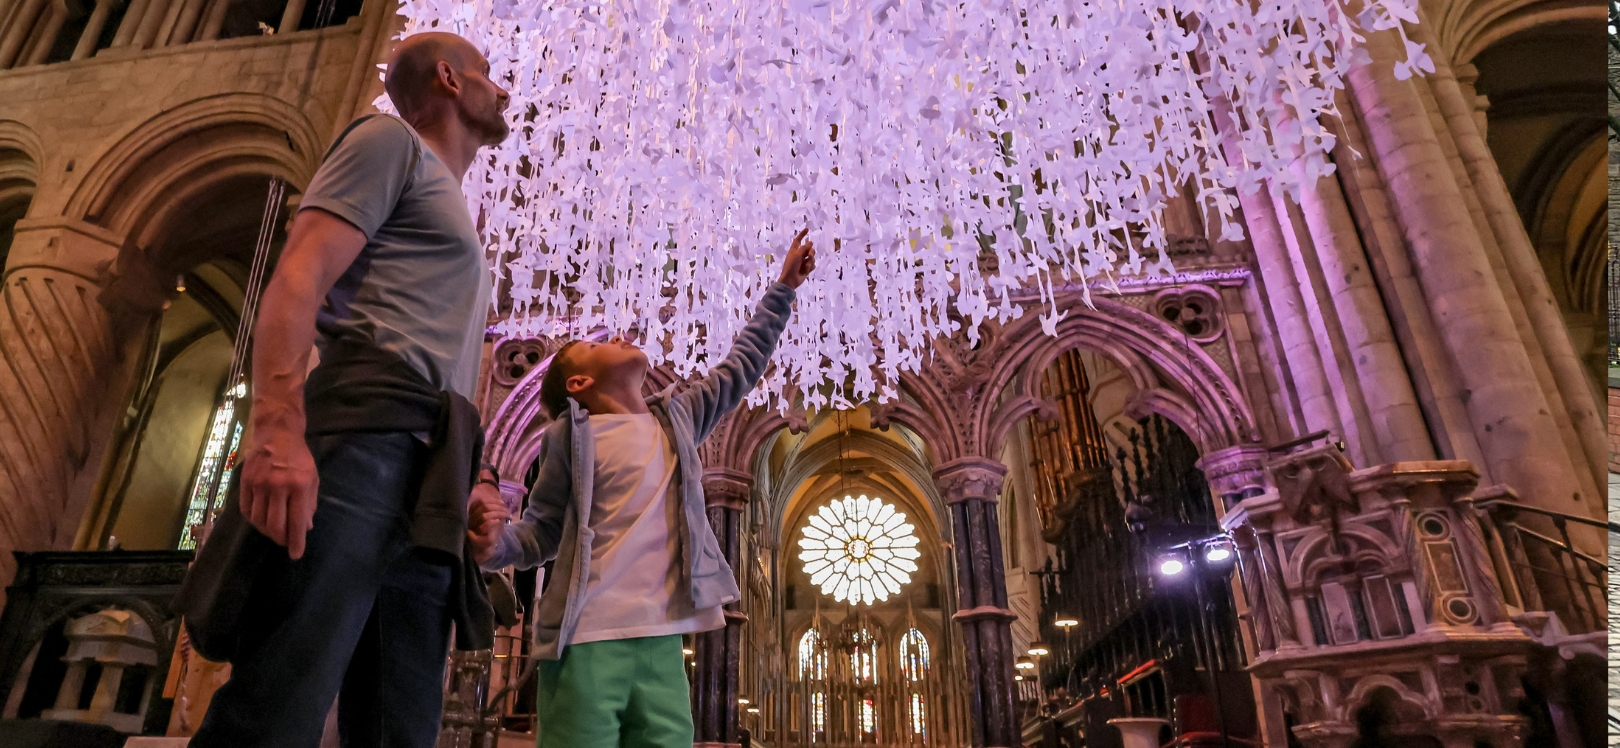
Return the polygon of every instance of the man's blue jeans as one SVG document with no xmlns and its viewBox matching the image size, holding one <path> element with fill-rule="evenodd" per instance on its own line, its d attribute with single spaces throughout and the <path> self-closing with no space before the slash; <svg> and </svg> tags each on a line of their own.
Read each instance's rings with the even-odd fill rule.
<svg viewBox="0 0 1620 748">
<path fill-rule="evenodd" d="M 190 743 L 194 748 L 316 748 L 334 698 L 338 698 L 340 732 L 344 747 L 431 747 L 435 744 L 441 717 L 443 680 L 449 640 L 452 567 L 423 557 L 410 540 L 410 526 L 426 447 L 408 433 L 353 432 L 310 438 L 320 477 L 319 500 L 303 558 L 293 561 L 276 551 L 255 585 L 240 650 L 228 682 L 215 693 L 204 721 Z"/>
</svg>

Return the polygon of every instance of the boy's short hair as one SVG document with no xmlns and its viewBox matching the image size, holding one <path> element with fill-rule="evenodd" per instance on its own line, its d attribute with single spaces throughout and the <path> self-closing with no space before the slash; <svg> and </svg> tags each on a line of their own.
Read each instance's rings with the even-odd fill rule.
<svg viewBox="0 0 1620 748">
<path fill-rule="evenodd" d="M 571 367 L 566 363 L 569 350 L 580 341 L 573 340 L 564 344 L 554 355 L 549 367 L 542 377 L 540 391 L 541 402 L 553 419 L 560 418 L 568 411 L 568 394 L 565 381 L 572 375 Z"/>
</svg>

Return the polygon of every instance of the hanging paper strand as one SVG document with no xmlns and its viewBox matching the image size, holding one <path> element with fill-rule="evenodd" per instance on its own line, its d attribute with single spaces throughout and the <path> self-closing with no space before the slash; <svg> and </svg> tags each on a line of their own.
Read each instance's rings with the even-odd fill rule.
<svg viewBox="0 0 1620 748">
<path fill-rule="evenodd" d="M 435 28 L 463 34 L 488 52 L 494 78 L 511 90 L 514 135 L 473 166 L 466 187 L 514 306 L 499 331 L 508 336 L 577 335 L 596 329 L 639 332 L 684 377 L 716 363 L 778 272 L 790 236 L 807 225 L 821 255 L 755 404 L 789 386 L 804 390 L 809 407 L 891 395 L 899 371 L 917 368 L 933 339 L 986 320 L 1017 317 L 1024 301 L 1050 302 L 1057 290 L 1170 271 L 1162 211 L 1168 198 L 1189 190 L 1220 239 L 1241 239 L 1234 190 L 1300 186 L 1289 164 L 1301 153 L 1305 181 L 1330 172 L 1333 137 L 1322 125 L 1351 65 L 1364 63 L 1363 34 L 1417 22 L 1411 0 L 1363 0 L 1354 16 L 1343 0 L 479 0 L 404 0 L 407 33 Z M 1396 76 L 1433 69 L 1421 46 L 1409 42 Z M 1239 128 L 1217 134 L 1210 112 L 1216 99 L 1229 101 Z M 1227 163 L 1218 139 L 1233 139 L 1242 163 Z M 1052 331 L 1061 314 L 1053 309 L 1042 322 Z"/>
</svg>

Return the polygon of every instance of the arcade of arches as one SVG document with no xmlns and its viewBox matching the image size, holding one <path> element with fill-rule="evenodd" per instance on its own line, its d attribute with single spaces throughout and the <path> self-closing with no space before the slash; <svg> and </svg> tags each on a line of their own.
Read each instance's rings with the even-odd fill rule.
<svg viewBox="0 0 1620 748">
<path fill-rule="evenodd" d="M 1583 2 L 1432 0 L 1408 32 L 1436 50 L 1436 73 L 1404 82 L 1389 75 L 1394 40 L 1377 35 L 1339 102 L 1337 171 L 1295 197 L 1268 190 L 1240 196 L 1246 241 L 1217 241 L 1185 200 L 1168 211 L 1177 275 L 1105 289 L 1059 289 L 1067 316 L 1049 336 L 1032 315 L 937 343 L 926 366 L 900 381 L 897 399 L 840 410 L 742 410 L 730 416 L 702 448 L 710 519 L 745 591 L 720 630 L 690 637 L 688 661 L 699 744 L 787 746 L 1113 746 L 1137 737 L 1161 745 L 1347 746 L 1371 724 L 1420 746 L 1599 745 L 1591 685 L 1603 645 L 1606 432 L 1596 403 L 1605 365 L 1603 7 Z M 0 0 L 0 581 L 0 725 L 44 719 L 94 723 L 111 734 L 189 735 L 225 669 L 184 654 L 168 603 L 195 541 L 190 528 L 228 482 L 241 415 L 231 370 L 256 247 L 273 266 L 290 215 L 329 141 L 381 92 L 375 72 L 400 24 L 391 0 L 99 0 L 95 3 Z M 478 403 L 511 506 L 519 508 L 545 423 L 536 390 L 558 341 L 489 339 Z M 456 657 L 447 691 L 446 745 L 488 730 L 515 746 L 533 729 L 532 687 L 518 681 L 525 648 L 521 625 L 503 631 L 495 651 Z M 125 637 L 129 661 L 90 665 L 76 654 L 98 630 Z M 520 612 L 546 581 L 534 571 L 513 574 Z M 485 723 L 480 699 L 510 685 Z"/>
</svg>

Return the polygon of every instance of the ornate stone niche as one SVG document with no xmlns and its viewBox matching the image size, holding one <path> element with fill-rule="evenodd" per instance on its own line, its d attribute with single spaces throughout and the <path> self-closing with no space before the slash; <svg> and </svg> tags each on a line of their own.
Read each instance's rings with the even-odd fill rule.
<svg viewBox="0 0 1620 748">
<path fill-rule="evenodd" d="M 127 610 L 109 608 L 72 620 L 66 626 L 67 652 L 63 659 L 68 666 L 54 707 L 40 715 L 46 719 L 103 724 L 125 733 L 140 733 L 153 694 L 155 669 L 159 660 L 156 640 L 150 627 L 139 615 Z"/>
</svg>

